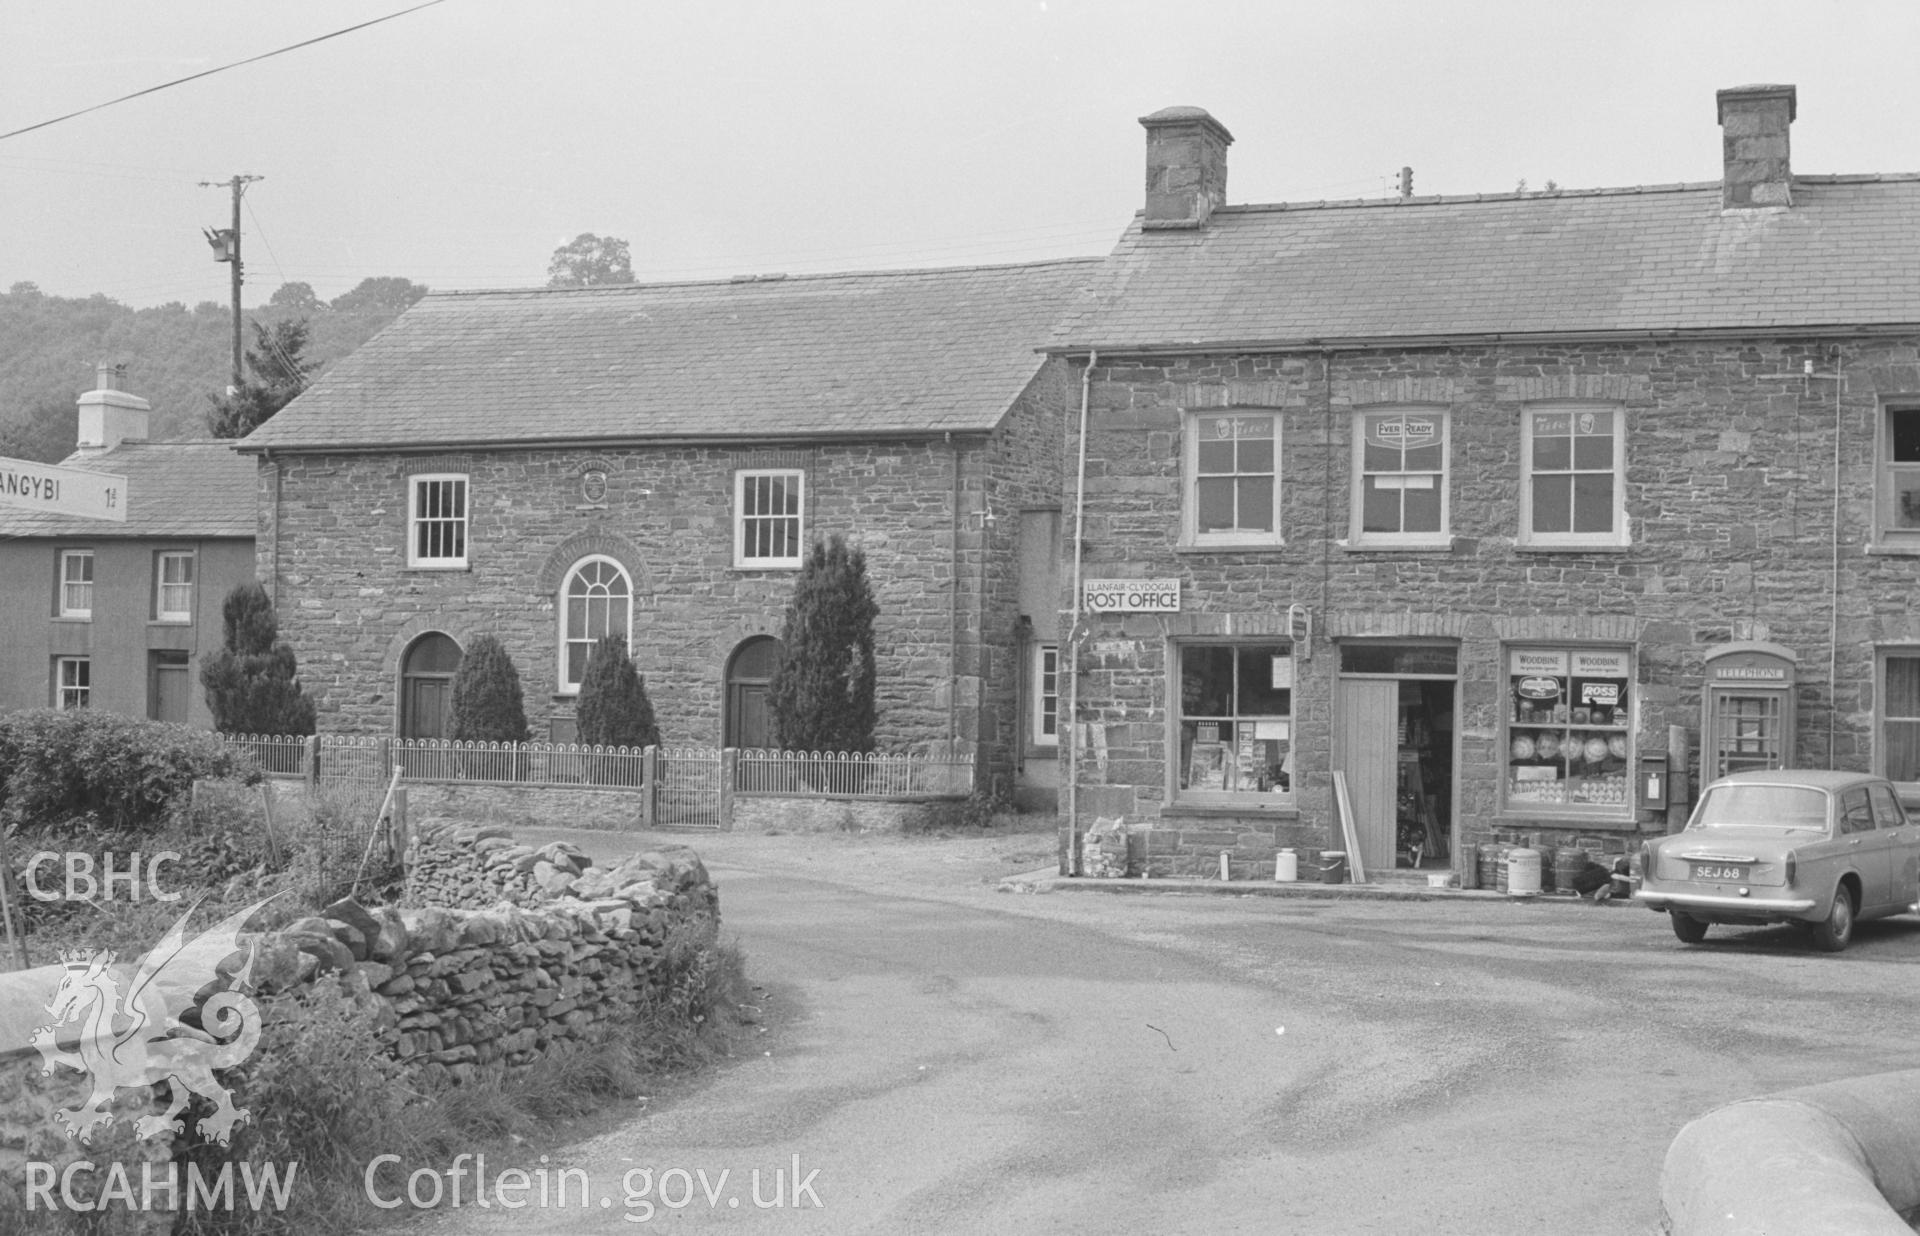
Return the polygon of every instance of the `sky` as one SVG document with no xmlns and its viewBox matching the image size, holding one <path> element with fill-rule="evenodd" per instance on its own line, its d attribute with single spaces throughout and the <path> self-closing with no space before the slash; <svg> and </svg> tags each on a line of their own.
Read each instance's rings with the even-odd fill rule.
<svg viewBox="0 0 1920 1236">
<path fill-rule="evenodd" d="M 1416 194 L 1502 192 L 1552 181 L 1566 189 L 1716 180 L 1721 172 L 1715 90 L 1765 81 L 1799 87 L 1792 162 L 1796 172 L 1920 172 L 1920 5 L 1908 0 L 1072 0 L 518 0 L 444 0 L 384 22 L 0 140 L 0 289 L 29 280 L 51 295 L 105 295 L 132 306 L 228 300 L 228 281 L 200 232 L 230 221 L 229 177 L 253 174 L 241 214 L 249 307 L 294 280 L 330 299 L 370 276 L 402 276 L 436 289 L 542 286 L 553 249 L 584 231 L 626 239 L 641 281 L 1019 262 L 1106 252 L 1142 203 L 1144 115 L 1172 104 L 1202 106 L 1233 133 L 1227 195 L 1233 204 L 1391 196 L 1400 167 L 1412 166 Z M 0 0 L 0 134 L 405 10 L 422 0 L 166 0 Z"/>
</svg>

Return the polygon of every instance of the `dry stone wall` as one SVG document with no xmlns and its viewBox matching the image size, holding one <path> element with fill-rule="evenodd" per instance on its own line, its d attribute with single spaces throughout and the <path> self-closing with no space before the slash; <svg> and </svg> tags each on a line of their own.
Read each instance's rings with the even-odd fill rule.
<svg viewBox="0 0 1920 1236">
<path fill-rule="evenodd" d="M 262 993 L 288 992 L 331 973 L 372 1024 L 395 1059 L 425 1080 L 468 1082 L 494 1070 L 524 1067 L 556 1047 L 601 1042 L 670 984 L 691 955 L 714 947 L 720 923 L 717 892 L 697 854 L 683 845 L 663 847 L 601 866 L 572 845 L 518 845 L 505 829 L 429 819 L 415 828 L 406 890 L 400 906 L 366 906 L 349 899 L 250 940 L 256 944 L 251 980 Z M 163 1164 L 173 1155 L 171 1136 L 135 1140 L 130 1118 L 160 1110 L 142 1089 L 125 1089 L 115 1103 L 127 1115 L 85 1144 L 68 1139 L 52 1112 L 80 1105 L 90 1082 L 84 1074 L 62 1068 L 46 1076 L 31 1038 L 66 970 L 60 965 L 0 975 L 0 1189 L 20 1197 L 28 1162 L 51 1163 L 56 1173 L 78 1159 L 126 1162 L 138 1188 L 141 1161 Z M 112 1232 L 165 1232 L 167 1216 L 114 1213 Z"/>
</svg>

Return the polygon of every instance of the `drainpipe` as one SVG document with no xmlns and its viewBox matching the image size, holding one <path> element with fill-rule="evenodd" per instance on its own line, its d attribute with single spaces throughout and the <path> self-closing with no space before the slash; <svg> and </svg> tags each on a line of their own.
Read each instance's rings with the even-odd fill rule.
<svg viewBox="0 0 1920 1236">
<path fill-rule="evenodd" d="M 1829 647 L 1829 708 L 1827 732 L 1827 768 L 1834 768 L 1837 716 L 1839 706 L 1837 672 L 1838 648 L 1838 609 L 1840 592 L 1842 451 L 1843 431 L 1842 393 L 1844 356 L 1836 346 L 1833 378 L 1835 387 L 1832 535 L 1830 574 Z M 1808 377 L 1829 375 L 1815 375 L 1811 372 L 1813 361 L 1807 361 Z"/>
<path fill-rule="evenodd" d="M 1091 350 L 1083 373 L 1079 421 L 1071 590 L 1071 620 L 1066 639 L 1062 643 L 1063 663 L 1067 670 L 1067 819 L 1062 831 L 1059 870 L 1064 877 L 1075 874 L 1078 846 L 1078 802 L 1080 727 L 1077 704 L 1077 686 L 1079 675 L 1078 651 L 1082 637 L 1082 570 L 1086 465 L 1091 373 L 1097 361 L 1097 350 Z"/>
<path fill-rule="evenodd" d="M 281 517 L 281 471 L 279 463 L 273 459 L 270 449 L 264 449 L 262 459 L 271 469 L 271 526 L 269 542 L 269 560 L 271 565 L 266 586 L 270 602 L 277 608 L 279 571 L 279 555 L 278 551 Z"/>
<path fill-rule="evenodd" d="M 959 669 L 957 660 L 959 641 L 961 572 L 961 534 L 965 523 L 961 509 L 962 482 L 959 448 L 951 432 L 943 436 L 949 450 L 952 470 L 949 654 L 949 700 L 948 715 L 949 759 L 957 756 L 958 731 L 957 726 Z"/>
</svg>

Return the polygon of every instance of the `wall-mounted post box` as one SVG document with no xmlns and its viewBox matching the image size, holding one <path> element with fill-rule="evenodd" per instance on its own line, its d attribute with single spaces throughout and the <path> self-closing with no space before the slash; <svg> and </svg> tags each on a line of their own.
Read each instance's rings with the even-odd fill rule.
<svg viewBox="0 0 1920 1236">
<path fill-rule="evenodd" d="M 1639 759 L 1638 792 L 1639 806 L 1644 809 L 1663 810 L 1668 806 L 1669 780 L 1669 763 L 1666 754 L 1654 755 L 1642 755 Z"/>
</svg>

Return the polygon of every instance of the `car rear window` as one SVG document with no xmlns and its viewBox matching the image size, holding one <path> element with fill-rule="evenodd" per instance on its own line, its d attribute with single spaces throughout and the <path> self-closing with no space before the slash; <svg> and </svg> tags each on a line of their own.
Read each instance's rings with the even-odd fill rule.
<svg viewBox="0 0 1920 1236">
<path fill-rule="evenodd" d="M 1883 784 L 1876 784 L 1869 787 L 1877 826 L 1881 828 L 1899 828 L 1906 826 L 1907 820 L 1890 786 Z"/>
<path fill-rule="evenodd" d="M 1726 785 L 1708 789 L 1689 827 L 1707 829 L 1727 827 L 1778 827 L 1784 829 L 1810 829 L 1824 832 L 1827 827 L 1827 797 L 1824 791 L 1807 787 L 1772 785 Z"/>
</svg>

